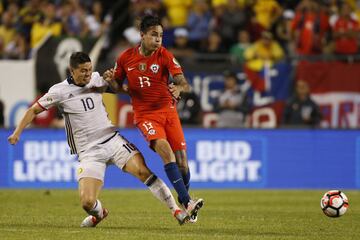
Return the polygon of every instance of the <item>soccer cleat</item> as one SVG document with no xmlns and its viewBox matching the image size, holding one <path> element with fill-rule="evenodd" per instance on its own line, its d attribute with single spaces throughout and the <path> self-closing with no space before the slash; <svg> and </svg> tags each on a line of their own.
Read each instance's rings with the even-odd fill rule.
<svg viewBox="0 0 360 240">
<path fill-rule="evenodd" d="M 179 224 L 182 225 L 187 222 L 188 222 L 190 218 L 186 212 L 180 209 L 176 209 L 178 210 L 175 210 L 174 214 L 173 214 L 175 218 L 176 218 Z"/>
<path fill-rule="evenodd" d="M 198 220 L 197 219 L 198 212 L 203 205 L 204 204 L 204 200 L 200 198 L 201 199 L 194 200 L 190 200 L 187 206 L 186 211 L 190 217 L 189 221 L 193 223 L 194 223 Z"/>
<path fill-rule="evenodd" d="M 103 217 L 101 218 L 97 218 L 94 216 L 90 215 L 85 218 L 81 224 L 80 227 L 96 227 L 96 225 L 100 222 L 105 218 L 106 218 L 109 212 L 105 207 L 103 210 Z"/>
<path fill-rule="evenodd" d="M 196 223 L 198 218 L 197 217 L 197 213 L 192 215 L 189 217 L 189 222 L 192 223 Z"/>
</svg>

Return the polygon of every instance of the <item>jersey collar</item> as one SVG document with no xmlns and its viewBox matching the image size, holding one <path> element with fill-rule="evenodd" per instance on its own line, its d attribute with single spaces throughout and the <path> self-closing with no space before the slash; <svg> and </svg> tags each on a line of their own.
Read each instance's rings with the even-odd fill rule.
<svg viewBox="0 0 360 240">
<path fill-rule="evenodd" d="M 84 87 L 86 85 L 79 85 L 75 83 L 73 77 L 72 76 L 68 76 L 67 79 L 67 81 L 69 85 L 72 84 L 80 87 Z"/>
<path fill-rule="evenodd" d="M 157 51 L 161 48 L 161 47 L 152 52 L 150 55 L 146 56 L 141 53 L 141 44 L 140 44 L 135 48 L 137 49 L 137 53 L 142 57 L 146 58 L 150 57 Z"/>
</svg>

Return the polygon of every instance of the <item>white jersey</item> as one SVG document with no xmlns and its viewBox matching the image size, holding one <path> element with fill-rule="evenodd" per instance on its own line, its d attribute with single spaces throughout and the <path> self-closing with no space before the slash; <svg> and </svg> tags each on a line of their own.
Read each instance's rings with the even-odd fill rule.
<svg viewBox="0 0 360 240">
<path fill-rule="evenodd" d="M 102 94 L 105 90 L 108 84 L 97 72 L 93 72 L 89 83 L 83 87 L 75 85 L 72 78 L 70 77 L 62 82 L 52 86 L 46 94 L 37 101 L 39 105 L 46 110 L 50 107 L 56 105 L 58 106 L 64 116 L 67 138 L 72 154 L 83 152 L 98 143 L 110 137 L 118 130 L 116 128 L 109 119 L 102 100 Z"/>
</svg>

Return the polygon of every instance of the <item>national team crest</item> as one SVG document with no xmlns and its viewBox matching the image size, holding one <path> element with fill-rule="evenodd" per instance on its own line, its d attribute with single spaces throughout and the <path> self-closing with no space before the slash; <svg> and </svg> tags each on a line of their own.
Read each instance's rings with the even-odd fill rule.
<svg viewBox="0 0 360 240">
<path fill-rule="evenodd" d="M 148 132 L 149 135 L 155 135 L 156 134 L 156 130 L 154 129 L 150 129 Z"/>
<path fill-rule="evenodd" d="M 159 65 L 157 64 L 152 64 L 150 67 L 150 68 L 153 73 L 157 73 L 159 69 Z"/>
<path fill-rule="evenodd" d="M 146 65 L 147 67 L 146 63 L 140 63 L 139 66 L 139 70 L 143 72 L 146 70 Z"/>
</svg>

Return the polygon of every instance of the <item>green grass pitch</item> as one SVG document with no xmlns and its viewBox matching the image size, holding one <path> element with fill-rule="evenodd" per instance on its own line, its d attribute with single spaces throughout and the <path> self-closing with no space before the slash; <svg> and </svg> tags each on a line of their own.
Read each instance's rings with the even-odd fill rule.
<svg viewBox="0 0 360 240">
<path fill-rule="evenodd" d="M 99 224 L 96 228 L 86 229 L 78 227 L 86 215 L 80 207 L 77 190 L 7 190 L 1 189 L 0 194 L 0 240 L 24 239 L 28 240 L 61 239 L 104 239 L 108 240 L 123 239 L 190 239 L 194 240 L 231 239 L 266 239 L 280 240 L 285 239 L 319 239 L 326 240 L 333 239 L 356 240 L 360 239 L 360 191 L 344 191 L 349 198 L 350 206 L 346 214 L 339 218 L 329 218 L 322 213 L 319 203 L 321 197 L 326 190 L 193 190 L 191 195 L 204 197 L 205 204 L 199 215 L 198 223 L 179 226 L 168 210 L 161 204 L 146 190 L 103 190 L 101 197 L 102 202 L 110 211 L 108 218 Z"/>
</svg>

